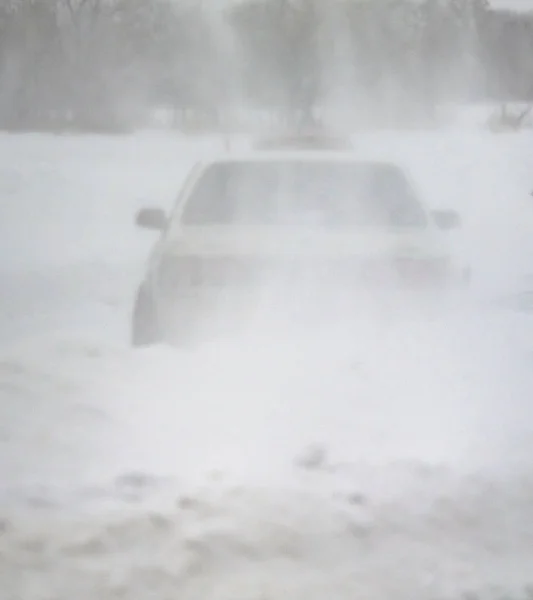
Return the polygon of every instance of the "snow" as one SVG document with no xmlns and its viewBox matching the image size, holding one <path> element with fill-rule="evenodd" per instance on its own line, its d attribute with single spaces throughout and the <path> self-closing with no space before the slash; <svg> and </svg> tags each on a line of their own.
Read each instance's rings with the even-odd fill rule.
<svg viewBox="0 0 533 600">
<path fill-rule="evenodd" d="M 526 287 L 533 257 L 532 138 L 530 134 L 495 135 L 470 131 L 365 134 L 354 140 L 359 154 L 393 157 L 411 169 L 415 181 L 433 204 L 461 209 L 466 231 L 456 244 L 471 257 L 476 275 L 473 298 L 445 317 L 369 322 L 301 335 L 262 331 L 184 351 L 161 347 L 132 351 L 127 345 L 129 310 L 154 235 L 133 228 L 133 214 L 145 202 L 170 208 L 188 167 L 200 156 L 224 146 L 216 138 L 192 141 L 168 134 L 145 133 L 125 138 L 0 135 L 0 476 L 0 582 L 4 599 L 136 598 L 224 600 L 286 598 L 451 598 L 471 592 L 490 597 L 524 594 L 533 573 L 533 483 L 531 466 L 533 425 L 532 316 L 504 305 Z"/>
</svg>

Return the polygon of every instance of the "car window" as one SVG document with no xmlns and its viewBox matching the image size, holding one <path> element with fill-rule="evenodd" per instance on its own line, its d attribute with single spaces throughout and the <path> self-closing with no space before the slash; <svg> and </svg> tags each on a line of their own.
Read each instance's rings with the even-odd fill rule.
<svg viewBox="0 0 533 600">
<path fill-rule="evenodd" d="M 394 165 L 383 164 L 330 161 L 258 161 L 254 162 L 227 162 L 211 165 L 200 178 L 186 204 L 181 219 L 184 225 L 306 225 L 337 228 L 352 228 L 373 226 L 388 227 L 425 227 L 426 215 L 402 171 Z"/>
</svg>

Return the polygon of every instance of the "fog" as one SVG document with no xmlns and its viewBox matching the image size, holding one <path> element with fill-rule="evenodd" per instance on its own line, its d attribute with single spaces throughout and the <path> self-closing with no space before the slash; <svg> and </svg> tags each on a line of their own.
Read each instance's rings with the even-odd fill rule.
<svg viewBox="0 0 533 600">
<path fill-rule="evenodd" d="M 532 481 L 531 263 L 533 248 L 531 157 L 533 142 L 529 128 L 531 15 L 490 11 L 484 3 L 318 2 L 259 1 L 225 4 L 72 1 L 0 4 L 0 266 L 0 587 L 6 599 L 136 598 L 224 599 L 440 597 L 527 597 L 531 583 Z M 275 253 L 274 268 L 250 279 L 251 296 L 234 301 L 229 284 L 213 310 L 202 311 L 204 336 L 195 343 L 130 347 L 132 304 L 158 234 L 134 228 L 135 213 L 145 205 L 171 210 L 189 170 L 199 160 L 245 154 L 260 137 L 303 129 L 332 131 L 350 141 L 353 159 L 391 162 L 402 169 L 427 208 L 453 208 L 462 215 L 463 228 L 447 237 L 452 251 L 473 266 L 472 286 L 467 292 L 443 296 L 399 295 L 391 284 L 376 293 L 326 268 L 318 286 L 315 255 L 372 243 L 332 225 L 317 235 L 348 187 L 313 170 L 314 182 L 295 212 L 278 210 L 286 237 L 251 225 L 264 195 L 289 209 L 303 187 L 252 182 L 242 190 L 239 231 L 228 231 L 224 240 L 208 227 L 188 240 L 193 257 L 211 242 L 222 251 Z M 283 273 L 283 258 L 299 234 L 311 271 Z M 299 209 L 322 199 L 327 211 L 305 216 Z M 376 217 L 372 211 L 356 214 L 364 222 Z M 295 276 L 311 276 L 311 288 Z"/>
<path fill-rule="evenodd" d="M 340 128 L 433 125 L 449 118 L 448 104 L 494 101 L 527 101 L 531 96 L 531 14 L 492 10 L 481 0 L 469 2 L 408 2 L 385 0 L 374 2 L 258 0 L 225 4 L 193 3 L 182 0 L 158 0 L 149 4 L 120 0 L 67 0 L 32 3 L 11 1 L 0 4 L 1 51 L 0 56 L 0 123 L 9 130 L 84 131 L 127 131 L 163 121 L 181 129 L 201 131 L 217 128 L 233 132 L 253 127 L 296 125 L 320 114 Z"/>
</svg>

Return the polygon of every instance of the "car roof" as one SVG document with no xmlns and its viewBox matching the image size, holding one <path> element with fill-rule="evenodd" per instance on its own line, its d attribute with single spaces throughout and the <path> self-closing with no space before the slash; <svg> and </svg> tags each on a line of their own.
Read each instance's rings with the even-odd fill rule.
<svg viewBox="0 0 533 600">
<path fill-rule="evenodd" d="M 307 163 L 311 162 L 324 163 L 330 163 L 334 162 L 345 163 L 350 163 L 364 165 L 371 165 L 396 166 L 401 169 L 400 164 L 394 161 L 360 156 L 348 151 L 316 151 L 312 152 L 297 150 L 280 150 L 264 152 L 255 150 L 242 152 L 217 155 L 205 158 L 199 163 L 205 166 L 217 164 L 224 164 L 258 162 L 298 162 Z"/>
<path fill-rule="evenodd" d="M 310 133 L 304 133 L 259 139 L 253 145 L 256 150 L 264 151 L 291 150 L 317 151 L 326 150 L 328 151 L 351 150 L 353 147 L 350 139 L 333 135 L 329 135 Z"/>
</svg>

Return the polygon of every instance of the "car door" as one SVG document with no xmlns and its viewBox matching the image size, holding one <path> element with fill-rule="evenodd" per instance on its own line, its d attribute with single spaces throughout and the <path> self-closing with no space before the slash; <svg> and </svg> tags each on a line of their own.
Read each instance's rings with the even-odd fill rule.
<svg viewBox="0 0 533 600">
<path fill-rule="evenodd" d="M 165 263 L 173 253 L 173 246 L 175 242 L 172 236 L 176 226 L 176 222 L 180 217 L 183 206 L 186 202 L 205 168 L 205 164 L 201 163 L 197 163 L 190 171 L 185 180 L 178 195 L 168 219 L 167 225 L 153 251 L 149 260 L 148 273 L 147 277 L 154 301 L 155 306 L 159 319 L 163 324 L 168 318 L 168 304 L 165 300 Z"/>
</svg>

